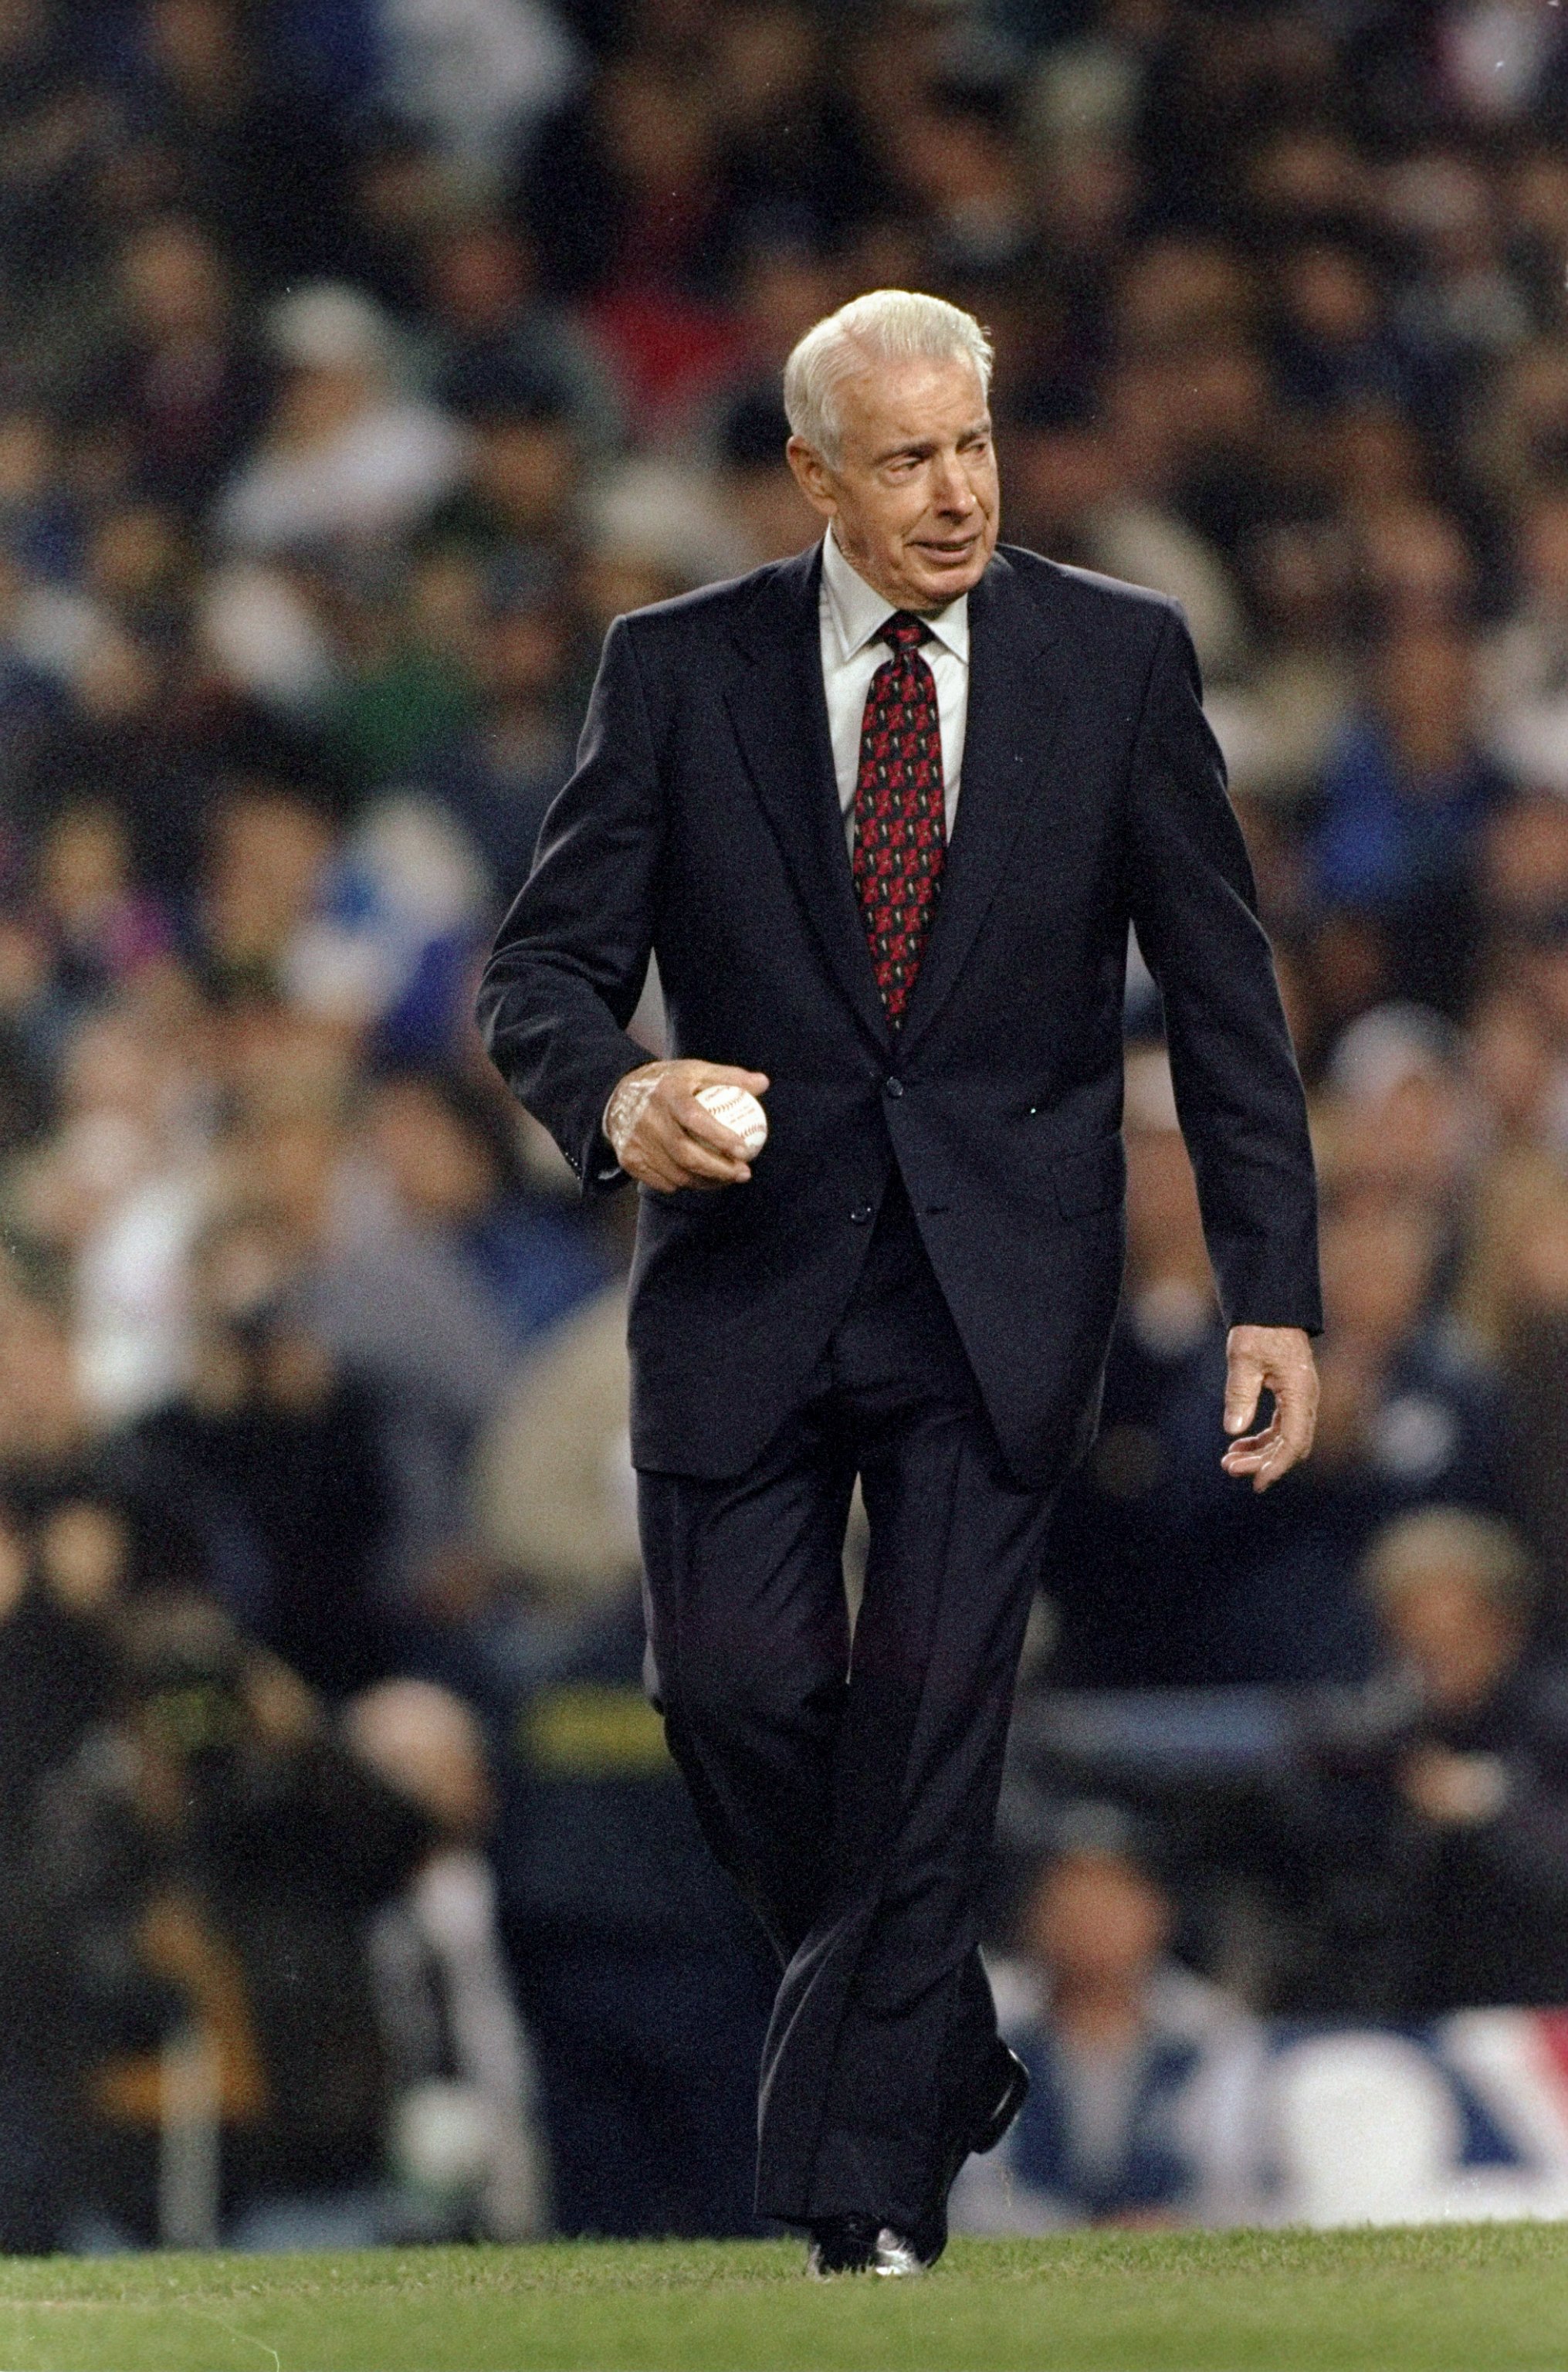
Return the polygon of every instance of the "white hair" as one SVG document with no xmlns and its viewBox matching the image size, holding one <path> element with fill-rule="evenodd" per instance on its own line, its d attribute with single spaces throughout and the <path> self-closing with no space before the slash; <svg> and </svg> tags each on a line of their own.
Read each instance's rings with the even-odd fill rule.
<svg viewBox="0 0 1568 2372">
<path fill-rule="evenodd" d="M 1459 1570 L 1468 1573 L 1481 1596 L 1502 1611 L 1528 1612 L 1538 1594 L 1538 1577 L 1521 1537 L 1502 1518 L 1458 1506 L 1435 1505 L 1417 1508 L 1389 1521 L 1373 1537 L 1364 1565 L 1364 1576 L 1375 1599 L 1387 1605 L 1419 1587 L 1435 1572 Z"/>
<path fill-rule="evenodd" d="M 970 313 L 941 298 L 912 291 L 883 288 L 854 298 L 806 331 L 788 357 L 784 373 L 784 404 L 792 432 L 833 464 L 838 460 L 842 429 L 836 399 L 842 384 L 889 361 L 969 359 L 975 367 L 984 398 L 990 384 L 993 348 L 982 327 Z"/>
</svg>

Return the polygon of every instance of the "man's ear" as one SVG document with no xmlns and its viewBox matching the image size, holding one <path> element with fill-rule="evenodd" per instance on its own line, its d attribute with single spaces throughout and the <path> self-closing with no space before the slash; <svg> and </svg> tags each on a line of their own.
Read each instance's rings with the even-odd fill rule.
<svg viewBox="0 0 1568 2372">
<path fill-rule="evenodd" d="M 800 488 L 814 509 L 826 517 L 836 516 L 839 506 L 833 486 L 833 475 L 819 452 L 798 436 L 792 436 L 786 445 L 785 457 Z"/>
</svg>

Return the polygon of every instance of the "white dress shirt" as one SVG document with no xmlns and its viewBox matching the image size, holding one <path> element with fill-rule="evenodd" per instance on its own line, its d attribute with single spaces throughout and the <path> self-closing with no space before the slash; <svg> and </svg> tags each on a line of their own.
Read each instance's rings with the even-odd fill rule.
<svg viewBox="0 0 1568 2372">
<path fill-rule="evenodd" d="M 854 796 L 865 703 L 873 675 L 892 654 L 878 631 L 896 608 L 866 583 L 842 555 L 830 528 L 824 538 L 819 607 L 821 663 L 839 796 L 852 856 L 854 833 Z M 942 750 L 946 831 L 951 840 L 958 805 L 969 696 L 969 630 L 967 593 L 924 619 L 930 637 L 921 648 L 936 685 Z"/>
</svg>

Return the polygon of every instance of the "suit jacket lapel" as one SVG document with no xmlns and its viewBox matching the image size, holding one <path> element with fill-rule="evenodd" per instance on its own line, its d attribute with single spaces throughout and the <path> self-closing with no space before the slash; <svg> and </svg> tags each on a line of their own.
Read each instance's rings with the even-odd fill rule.
<svg viewBox="0 0 1568 2372">
<path fill-rule="evenodd" d="M 970 680 L 958 812 L 930 939 L 899 1038 L 905 1050 L 927 1029 L 953 988 L 1003 879 L 1029 799 L 1040 796 L 1058 714 L 1072 679 L 1072 646 L 999 553 L 970 597 Z"/>
<path fill-rule="evenodd" d="M 857 1015 L 886 1049 L 889 1036 L 855 896 L 837 787 L 821 671 L 819 612 L 819 545 L 761 579 L 735 633 L 746 658 L 726 687 L 726 699 L 746 764 L 832 976 Z"/>
</svg>

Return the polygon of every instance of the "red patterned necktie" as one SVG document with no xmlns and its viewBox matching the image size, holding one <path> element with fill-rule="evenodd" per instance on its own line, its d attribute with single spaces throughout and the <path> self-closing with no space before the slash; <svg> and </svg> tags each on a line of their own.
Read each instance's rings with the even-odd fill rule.
<svg viewBox="0 0 1568 2372">
<path fill-rule="evenodd" d="M 888 619 L 877 637 L 892 645 L 892 656 L 879 666 L 871 680 L 863 722 L 854 802 L 854 878 L 879 990 L 890 1022 L 900 1024 L 918 971 L 933 917 L 946 852 L 945 791 L 937 696 L 933 672 L 919 648 L 930 631 L 919 617 L 900 610 Z"/>
</svg>

